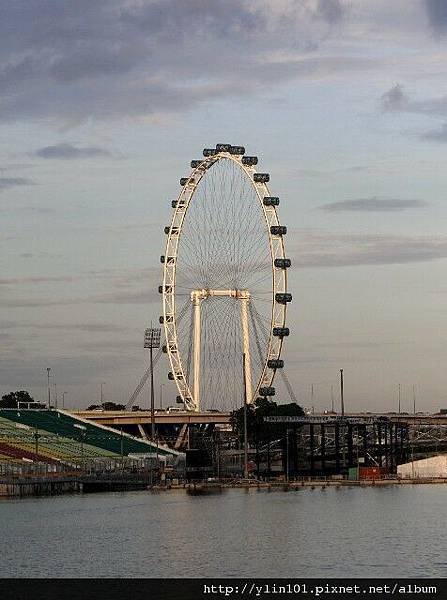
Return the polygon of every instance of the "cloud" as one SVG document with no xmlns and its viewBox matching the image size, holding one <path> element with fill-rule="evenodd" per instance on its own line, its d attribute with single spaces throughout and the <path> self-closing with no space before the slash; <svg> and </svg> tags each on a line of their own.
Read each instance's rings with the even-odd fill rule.
<svg viewBox="0 0 447 600">
<path fill-rule="evenodd" d="M 345 16 L 347 11 L 347 7 L 338 0 L 319 0 L 317 5 L 317 9 L 316 15 L 322 18 L 329 23 L 333 25 L 341 22 Z"/>
<path fill-rule="evenodd" d="M 343 212 L 347 211 L 358 212 L 395 212 L 413 208 L 420 208 L 428 205 L 425 201 L 408 199 L 380 199 L 376 197 L 369 197 L 371 198 L 356 199 L 330 203 L 320 206 L 319 209 L 329 212 Z"/>
<path fill-rule="evenodd" d="M 20 177 L 16 177 L 10 178 L 0 177 L 0 192 L 7 189 L 18 186 L 30 186 L 35 185 L 33 181 L 29 179 Z"/>
<path fill-rule="evenodd" d="M 38 149 L 34 154 L 38 157 L 46 159 L 80 159 L 87 158 L 106 157 L 110 156 L 110 152 L 102 148 L 96 147 L 77 147 L 67 143 L 61 143 L 56 145 L 48 146 Z"/>
<path fill-rule="evenodd" d="M 380 97 L 381 107 L 384 112 L 404 112 L 434 116 L 447 116 L 447 96 L 442 96 L 435 98 L 428 98 L 421 100 L 413 100 L 404 92 L 404 88 L 399 84 L 398 83 Z"/>
<path fill-rule="evenodd" d="M 447 143 L 447 123 L 443 123 L 439 129 L 429 131 L 422 135 L 421 134 L 421 139 L 443 143 Z"/>
<path fill-rule="evenodd" d="M 292 245 L 292 258 L 294 267 L 335 267 L 415 263 L 447 258 L 447 237 L 409 236 L 335 233 L 322 231 L 296 230 L 294 234 Z"/>
<path fill-rule="evenodd" d="M 147 304 L 160 301 L 160 297 L 154 293 L 152 289 L 146 289 L 139 290 L 129 290 L 125 291 L 109 292 L 92 296 L 84 301 L 90 303 L 109 304 Z"/>
<path fill-rule="evenodd" d="M 118 325 L 110 323 L 79 323 L 75 324 L 61 323 L 50 323 L 40 324 L 33 323 L 26 325 L 27 328 L 40 329 L 47 331 L 50 330 L 73 331 L 77 331 L 91 333 L 112 333 L 129 331 L 128 327 Z M 18 323 L 17 326 L 25 326 L 22 324 Z"/>
<path fill-rule="evenodd" d="M 427 12 L 429 20 L 430 25 L 436 34 L 441 35 L 447 33 L 447 5 L 445 0 L 425 0 L 425 5 Z"/>
<path fill-rule="evenodd" d="M 343 46 L 341 51 L 319 52 L 347 21 L 345 17 L 349 3 L 338 0 L 303 0 L 298 3 L 286 0 L 225 0 L 125 0 L 79 0 L 75 3 L 41 0 L 37 2 L 17 0 L 3 4 L 0 23 L 0 120 L 11 121 L 36 118 L 61 120 L 70 126 L 88 118 L 105 119 L 188 111 L 206 101 L 256 92 L 267 78 L 273 83 L 305 77 L 329 77 L 354 70 L 360 72 L 382 62 L 354 54 Z"/>
<path fill-rule="evenodd" d="M 399 84 L 397 84 L 381 96 L 381 106 L 383 111 L 387 112 L 400 111 L 405 110 L 408 106 L 409 100 L 405 93 L 404 95 L 403 87 Z"/>
<path fill-rule="evenodd" d="M 32 276 L 30 277 L 2 278 L 0 280 L 0 285 L 21 285 L 46 283 L 55 282 L 71 282 L 76 280 L 76 278 L 71 276 Z"/>
</svg>

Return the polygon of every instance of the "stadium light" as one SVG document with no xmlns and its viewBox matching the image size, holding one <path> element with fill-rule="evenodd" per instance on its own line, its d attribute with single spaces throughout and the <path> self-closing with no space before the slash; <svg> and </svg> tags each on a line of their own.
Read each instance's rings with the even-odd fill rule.
<svg viewBox="0 0 447 600">
<path fill-rule="evenodd" d="M 156 328 L 150 327 L 145 330 L 144 341 L 144 348 L 149 349 L 150 359 L 151 388 L 151 440 L 154 441 L 155 437 L 155 419 L 154 396 L 154 388 L 153 365 L 153 349 L 156 349 L 160 347 L 161 328 Z"/>
</svg>

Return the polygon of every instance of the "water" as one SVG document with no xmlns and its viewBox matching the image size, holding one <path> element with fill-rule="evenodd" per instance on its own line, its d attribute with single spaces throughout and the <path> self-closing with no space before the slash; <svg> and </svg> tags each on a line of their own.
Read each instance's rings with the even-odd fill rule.
<svg viewBox="0 0 447 600">
<path fill-rule="evenodd" d="M 219 496 L 190 496 L 181 490 L 162 493 L 137 492 L 109 494 L 63 496 L 49 498 L 5 499 L 0 500 L 0 530 L 2 549 L 0 577 L 266 577 L 425 577 L 447 577 L 447 539 L 445 534 L 447 487 L 442 485 L 405 486 L 302 490 L 296 491 L 228 490 Z"/>
</svg>

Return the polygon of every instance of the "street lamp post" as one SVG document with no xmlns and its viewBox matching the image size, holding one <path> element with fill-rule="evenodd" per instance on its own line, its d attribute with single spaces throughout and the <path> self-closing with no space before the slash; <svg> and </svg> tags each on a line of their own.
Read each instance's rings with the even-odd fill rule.
<svg viewBox="0 0 447 600">
<path fill-rule="evenodd" d="M 104 400 L 103 387 L 105 384 L 105 382 L 101 382 L 100 387 L 100 403 L 102 407 L 102 405 Z"/>
<path fill-rule="evenodd" d="M 48 390 L 48 409 L 52 408 L 51 407 L 51 397 L 50 380 L 50 376 L 51 368 L 49 367 L 46 368 L 47 372 Z"/>
<path fill-rule="evenodd" d="M 154 328 L 153 327 L 145 329 L 144 344 L 144 348 L 149 348 L 150 360 L 151 390 L 151 440 L 154 441 L 155 439 L 155 419 L 154 396 L 154 387 L 153 364 L 153 349 L 156 349 L 160 347 L 161 328 Z"/>
<path fill-rule="evenodd" d="M 62 395 L 62 407 L 64 410 L 65 406 L 65 397 L 67 394 L 67 393 L 65 390 Z"/>
</svg>

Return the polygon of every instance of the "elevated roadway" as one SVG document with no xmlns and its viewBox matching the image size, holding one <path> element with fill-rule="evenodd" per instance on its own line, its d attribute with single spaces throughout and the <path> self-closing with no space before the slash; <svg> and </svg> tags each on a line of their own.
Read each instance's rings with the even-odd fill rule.
<svg viewBox="0 0 447 600">
<path fill-rule="evenodd" d="M 203 411 L 199 412 L 185 411 L 167 411 L 155 410 L 155 424 L 230 424 L 230 412 Z M 139 410 L 141 411 L 77 411 L 73 414 L 100 424 L 114 426 L 127 425 L 145 425 L 151 423 L 151 411 Z M 436 426 L 447 425 L 447 414 L 438 414 L 432 415 L 428 414 L 382 413 L 357 413 L 351 412 L 344 415 L 349 418 L 372 418 L 384 417 L 393 422 L 402 422 L 417 426 L 422 424 Z M 314 413 L 313 418 L 329 418 L 333 416 L 340 417 L 340 414 L 333 415 L 329 413 Z"/>
<path fill-rule="evenodd" d="M 230 412 L 218 412 L 206 411 L 202 412 L 180 411 L 161 411 L 159 410 L 155 412 L 154 420 L 156 425 L 187 425 L 210 424 L 229 424 L 230 420 Z M 78 411 L 73 414 L 79 417 L 93 421 L 96 423 L 116 427 L 128 425 L 146 425 L 151 424 L 151 415 L 150 411 Z"/>
</svg>

